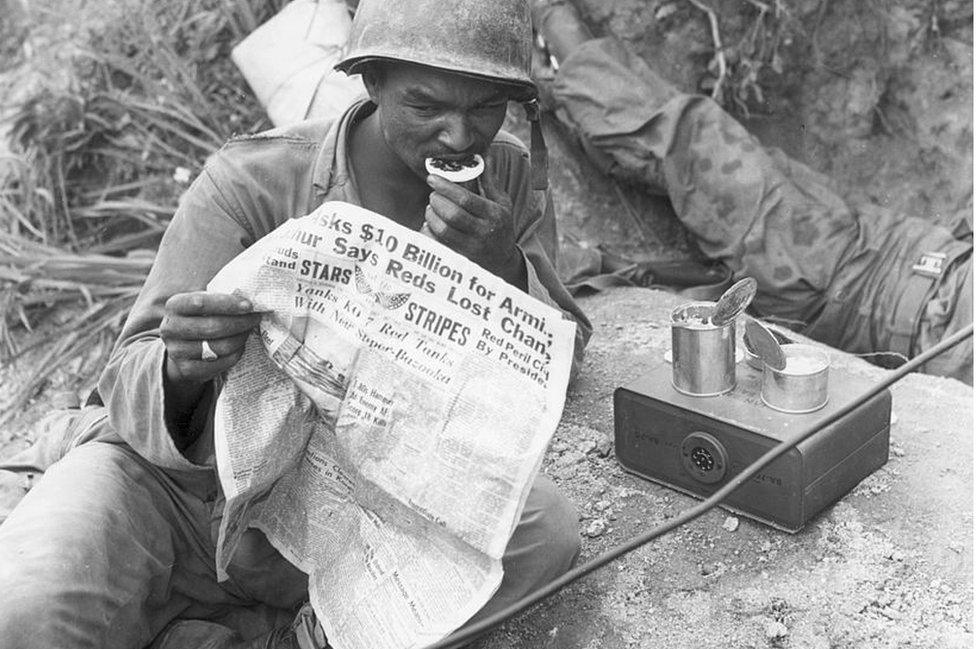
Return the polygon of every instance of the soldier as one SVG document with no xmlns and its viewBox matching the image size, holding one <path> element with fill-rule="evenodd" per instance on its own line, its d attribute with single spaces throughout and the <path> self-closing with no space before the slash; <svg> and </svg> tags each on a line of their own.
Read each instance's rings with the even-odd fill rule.
<svg viewBox="0 0 976 649">
<path fill-rule="evenodd" d="M 212 433 L 215 379 L 240 359 L 245 340 L 260 319 L 246 302 L 202 290 L 219 269 L 241 251 L 288 219 L 304 216 L 325 201 L 340 200 L 364 206 L 410 228 L 421 230 L 527 293 L 558 307 L 577 323 L 577 361 L 590 331 L 588 322 L 558 280 L 539 233 L 553 233 L 553 213 L 548 193 L 533 189 L 529 152 L 513 137 L 500 131 L 509 100 L 531 103 L 537 90 L 529 77 L 532 27 L 525 0 L 362 0 L 352 29 L 351 48 L 339 68 L 362 75 L 369 95 L 329 123 L 308 123 L 230 142 L 212 157 L 184 197 L 160 245 L 157 258 L 98 385 L 102 405 L 86 409 L 70 439 L 73 448 L 49 470 L 0 527 L 0 637 L 9 649 L 65 647 L 123 649 L 245 646 L 240 630 L 264 619 L 253 610 L 286 615 L 284 623 L 246 646 L 295 646 L 295 628 L 313 631 L 308 608 L 290 625 L 295 609 L 307 599 L 307 578 L 272 548 L 261 532 L 249 529 L 228 570 L 231 579 L 217 583 L 214 542 L 223 500 L 215 470 Z M 568 570 L 578 553 L 579 540 L 575 510 L 545 477 L 538 477 L 503 558 L 504 578 L 497 593 L 475 619 L 494 612 Z M 459 158 L 475 152 L 487 159 L 483 195 L 426 173 L 425 156 Z"/>
<path fill-rule="evenodd" d="M 669 197 L 679 219 L 692 232 L 705 256 L 731 267 L 734 279 L 752 275 L 760 284 L 753 307 L 759 316 L 778 320 L 815 339 L 855 354 L 893 353 L 885 356 L 911 358 L 972 323 L 973 289 L 971 223 L 964 239 L 926 219 L 901 215 L 876 205 L 849 206 L 832 188 L 827 178 L 775 149 L 766 149 L 740 124 L 707 97 L 681 93 L 620 42 L 612 38 L 594 39 L 566 0 L 534 0 L 534 19 L 559 67 L 551 86 L 556 116 L 580 137 L 585 149 L 606 172 L 643 184 Z M 972 382 L 972 338 L 926 364 L 924 371 Z"/>
</svg>

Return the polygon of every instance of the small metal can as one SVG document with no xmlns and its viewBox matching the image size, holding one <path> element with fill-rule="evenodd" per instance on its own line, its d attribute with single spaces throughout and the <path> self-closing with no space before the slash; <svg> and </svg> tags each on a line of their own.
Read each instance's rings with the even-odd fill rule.
<svg viewBox="0 0 976 649">
<path fill-rule="evenodd" d="M 672 385 L 681 393 L 693 396 L 715 396 L 729 392 L 735 388 L 735 320 L 718 327 L 710 323 L 710 318 L 714 308 L 714 302 L 692 302 L 675 307 L 671 313 L 672 353 Z"/>
<path fill-rule="evenodd" d="M 778 411 L 797 414 L 813 412 L 825 406 L 828 399 L 829 357 L 824 351 L 811 345 L 795 344 L 789 344 L 781 346 L 787 361 L 783 370 L 777 370 L 764 363 L 761 392 L 761 399 L 768 406 Z"/>
</svg>

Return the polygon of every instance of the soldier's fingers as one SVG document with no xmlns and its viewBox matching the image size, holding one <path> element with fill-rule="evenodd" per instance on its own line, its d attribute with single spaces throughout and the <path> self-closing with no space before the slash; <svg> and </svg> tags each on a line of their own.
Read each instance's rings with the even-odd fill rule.
<svg viewBox="0 0 976 649">
<path fill-rule="evenodd" d="M 192 360 L 190 361 L 205 360 L 206 354 L 202 343 L 207 343 L 207 350 L 218 358 L 230 356 L 242 350 L 248 337 L 249 333 L 243 333 L 238 335 L 218 338 L 199 340 L 173 339 L 166 342 L 167 353 L 175 359 Z"/>
<path fill-rule="evenodd" d="M 471 193 L 459 184 L 449 181 L 438 175 L 429 174 L 426 180 L 430 188 L 448 198 L 456 204 L 460 205 L 466 199 L 466 195 Z"/>
<path fill-rule="evenodd" d="M 433 237 L 438 241 L 446 245 L 454 250 L 463 254 L 463 250 L 459 249 L 460 245 L 471 236 L 452 227 L 452 224 L 443 218 L 428 204 L 425 214 L 425 224 Z"/>
<path fill-rule="evenodd" d="M 228 370 L 238 362 L 244 350 L 239 350 L 231 354 L 220 357 L 212 361 L 206 361 L 198 359 L 187 359 L 170 357 L 170 362 L 174 364 L 179 380 L 185 380 L 199 382 L 207 381 Z"/>
<path fill-rule="evenodd" d="M 428 185 L 433 189 L 435 194 L 439 194 L 469 213 L 480 218 L 486 216 L 494 202 L 483 196 L 479 195 L 476 191 L 469 191 L 466 187 L 435 175 L 429 175 L 427 179 Z M 472 182 L 474 190 L 478 183 Z"/>
<path fill-rule="evenodd" d="M 165 339 L 171 339 L 200 340 L 218 338 L 224 338 L 248 332 L 258 325 L 262 317 L 262 313 L 247 313 L 238 315 L 217 315 L 201 316 L 165 315 L 160 326 L 161 336 Z"/>
<path fill-rule="evenodd" d="M 191 316 L 197 315 L 232 315 L 249 313 L 253 311 L 253 306 L 249 300 L 238 296 L 204 291 L 195 291 L 193 292 L 179 293 L 170 297 L 165 304 L 165 308 L 168 313 Z"/>
<path fill-rule="evenodd" d="M 483 220 L 471 214 L 447 198 L 435 192 L 429 196 L 429 206 L 442 220 L 453 228 L 464 233 L 476 234 L 482 230 L 484 226 Z"/>
</svg>

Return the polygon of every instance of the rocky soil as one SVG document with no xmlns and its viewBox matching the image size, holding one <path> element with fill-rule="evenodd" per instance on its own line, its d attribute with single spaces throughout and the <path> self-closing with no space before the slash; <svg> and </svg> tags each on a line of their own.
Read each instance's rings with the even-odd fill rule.
<svg viewBox="0 0 976 649">
<path fill-rule="evenodd" d="M 478 649 L 537 647 L 572 649 L 617 649 L 667 647 L 674 649 L 890 649 L 899 648 L 962 649 L 973 645 L 972 389 L 956 380 L 914 375 L 894 385 L 889 462 L 794 535 L 718 508 L 580 580 L 479 643 Z M 581 301 L 596 325 L 585 370 L 570 391 L 565 416 L 554 438 L 544 469 L 579 508 L 584 563 L 668 520 L 698 502 L 692 498 L 624 471 L 614 455 L 613 391 L 660 364 L 670 342 L 667 313 L 681 298 L 648 289 L 619 289 Z M 834 374 L 879 380 L 886 372 L 842 352 L 830 351 Z"/>
</svg>

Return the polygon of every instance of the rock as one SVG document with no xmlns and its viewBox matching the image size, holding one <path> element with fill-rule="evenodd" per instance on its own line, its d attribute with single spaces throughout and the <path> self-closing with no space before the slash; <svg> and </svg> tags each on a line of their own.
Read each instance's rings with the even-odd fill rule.
<svg viewBox="0 0 976 649">
<path fill-rule="evenodd" d="M 612 439 L 606 435 L 601 435 L 595 442 L 595 451 L 598 456 L 603 457 L 607 457 L 611 452 L 613 445 Z"/>
<path fill-rule="evenodd" d="M 714 563 L 710 562 L 702 565 L 700 569 L 700 575 L 706 576 L 714 574 L 720 572 L 725 572 L 722 570 L 723 566 L 719 563 Z"/>
<path fill-rule="evenodd" d="M 570 449 L 570 445 L 564 441 L 554 441 L 550 449 L 556 454 L 560 454 Z"/>
<path fill-rule="evenodd" d="M 577 480 L 578 474 L 577 465 L 570 465 L 566 466 L 558 466 L 551 470 L 549 473 L 557 482 Z"/>
<path fill-rule="evenodd" d="M 739 525 L 739 518 L 732 516 L 728 516 L 725 520 L 722 526 L 724 529 L 730 532 L 734 532 L 738 529 Z"/>
<path fill-rule="evenodd" d="M 869 491 L 872 495 L 879 495 L 888 491 L 891 489 L 891 485 L 889 484 L 879 482 L 870 486 Z"/>
<path fill-rule="evenodd" d="M 594 538 L 600 536 L 606 532 L 607 526 L 606 522 L 602 519 L 594 519 L 587 527 L 584 533 L 587 537 Z"/>
<path fill-rule="evenodd" d="M 568 451 L 557 458 L 554 463 L 558 467 L 565 467 L 582 462 L 586 456 L 578 451 L 572 450 L 574 451 Z"/>
<path fill-rule="evenodd" d="M 897 620 L 901 619 L 902 615 L 897 611 L 890 607 L 880 608 L 879 612 L 885 617 L 891 620 Z"/>
<path fill-rule="evenodd" d="M 789 636 L 789 630 L 783 623 L 775 621 L 767 623 L 764 627 L 764 634 L 767 639 L 771 641 L 780 640 Z"/>
</svg>

